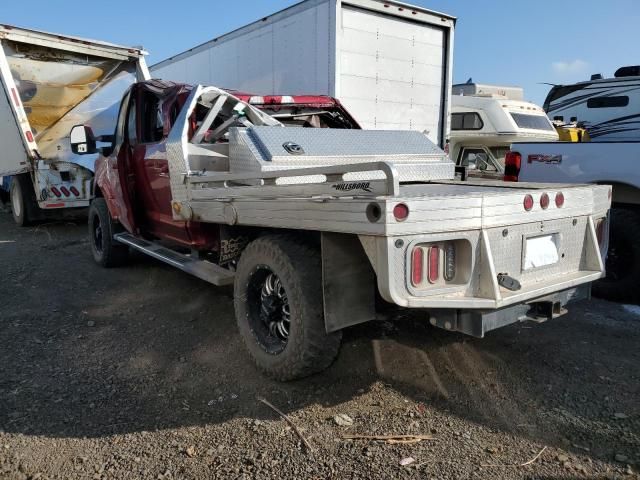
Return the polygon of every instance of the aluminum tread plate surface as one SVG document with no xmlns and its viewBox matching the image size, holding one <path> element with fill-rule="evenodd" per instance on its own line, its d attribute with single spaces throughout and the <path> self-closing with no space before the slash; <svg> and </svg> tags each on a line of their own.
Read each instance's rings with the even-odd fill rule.
<svg viewBox="0 0 640 480">
<path fill-rule="evenodd" d="M 248 135 L 255 143 L 262 155 L 264 161 L 271 161 L 295 158 L 314 157 L 340 157 L 344 156 L 367 157 L 418 157 L 424 161 L 442 161 L 446 155 L 422 133 L 414 131 L 400 131 L 333 129 L 314 129 L 294 128 L 278 129 L 270 127 L 252 127 L 247 130 Z M 282 146 L 289 141 L 301 146 L 305 152 L 300 155 L 292 155 Z"/>
<path fill-rule="evenodd" d="M 252 127 L 247 129 L 234 127 L 230 131 L 230 170 L 234 173 L 251 173 L 270 172 L 295 168 L 376 162 L 383 161 L 392 163 L 397 170 L 401 181 L 421 181 L 446 180 L 454 178 L 454 165 L 440 149 L 421 133 L 406 131 L 370 131 L 360 130 L 276 128 L 270 127 Z M 382 178 L 379 172 L 361 172 L 354 174 L 349 174 L 346 180 L 361 180 Z M 305 153 L 298 155 L 293 155 L 287 152 L 283 145 L 290 142 L 300 145 Z M 288 179 L 286 183 L 292 183 L 297 180 Z"/>
</svg>

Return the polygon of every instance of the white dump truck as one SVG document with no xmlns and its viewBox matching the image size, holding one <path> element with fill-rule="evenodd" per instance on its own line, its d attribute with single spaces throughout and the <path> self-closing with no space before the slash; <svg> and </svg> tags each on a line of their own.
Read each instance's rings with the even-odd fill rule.
<svg viewBox="0 0 640 480">
<path fill-rule="evenodd" d="M 149 75 L 144 59 L 145 52 L 139 48 L 124 47 L 96 41 L 20 28 L 8 25 L 0 25 L 0 146 L 0 191 L 5 200 L 10 200 L 15 221 L 22 226 L 43 217 L 46 211 L 88 206 L 93 195 L 92 186 L 94 162 L 97 156 L 82 157 L 71 152 L 68 136 L 70 128 L 77 124 L 90 125 L 96 134 L 108 140 L 114 131 L 118 103 L 124 91 L 135 81 L 147 79 Z"/>
<path fill-rule="evenodd" d="M 99 149 L 90 128 L 78 126 L 71 132 L 71 148 L 81 154 L 103 153 L 96 163 L 96 195 L 89 212 L 90 245 L 96 262 L 105 267 L 122 266 L 132 248 L 216 285 L 234 285 L 237 323 L 251 357 L 264 372 L 280 381 L 298 378 L 326 368 L 338 353 L 343 328 L 376 319 L 376 290 L 384 301 L 402 307 L 424 310 L 424 319 L 439 327 L 479 337 L 501 326 L 528 319 L 547 320 L 565 314 L 568 303 L 589 297 L 590 283 L 604 276 L 603 246 L 612 187 L 598 185 L 478 183 L 455 181 L 453 162 L 421 132 L 287 127 L 229 92 L 216 88 L 153 80 L 135 84 L 122 100 L 114 142 Z"/>
</svg>

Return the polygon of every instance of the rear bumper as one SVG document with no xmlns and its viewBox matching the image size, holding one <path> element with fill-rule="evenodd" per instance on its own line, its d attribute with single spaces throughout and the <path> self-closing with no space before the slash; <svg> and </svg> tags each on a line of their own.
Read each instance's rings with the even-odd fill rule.
<svg viewBox="0 0 640 480">
<path fill-rule="evenodd" d="M 496 310 L 485 311 L 481 310 L 430 310 L 430 324 L 451 331 L 455 331 L 480 338 L 484 337 L 487 332 L 515 323 L 525 321 L 531 321 L 542 322 L 559 317 L 567 313 L 566 306 L 571 303 L 590 298 L 590 285 L 583 285 L 579 287 L 566 290 L 525 303 Z"/>
<path fill-rule="evenodd" d="M 593 217 L 585 216 L 511 226 L 507 229 L 497 228 L 441 234 L 430 234 L 399 237 L 359 237 L 377 275 L 378 288 L 384 300 L 402 307 L 422 309 L 498 310 L 535 301 L 540 298 L 589 284 L 603 277 L 605 272 Z M 418 246 L 456 242 L 461 239 L 471 246 L 464 262 L 469 266 L 462 281 L 430 284 L 424 281 L 417 287 L 411 277 L 411 252 Z M 547 234 L 547 232 L 558 234 L 558 262 L 545 267 L 526 269 L 524 265 L 524 244 L 533 235 Z M 506 289 L 499 281 L 499 274 L 506 274 L 516 279 L 520 284 L 516 289 Z"/>
</svg>

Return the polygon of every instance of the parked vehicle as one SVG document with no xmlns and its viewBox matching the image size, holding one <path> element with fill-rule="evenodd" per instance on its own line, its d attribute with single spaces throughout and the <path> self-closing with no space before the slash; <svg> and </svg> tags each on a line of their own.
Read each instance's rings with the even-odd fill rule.
<svg viewBox="0 0 640 480">
<path fill-rule="evenodd" d="M 449 106 L 451 89 L 454 17 L 395 1 L 359 0 L 306 0 L 289 8 L 165 60 L 150 68 L 155 77 L 193 84 L 212 84 L 265 95 L 291 94 L 302 95 L 311 92 L 338 98 L 365 129 L 407 129 L 427 132 L 430 139 L 442 148 L 448 136 Z"/>
<path fill-rule="evenodd" d="M 5 200 L 10 196 L 14 219 L 21 226 L 43 217 L 45 211 L 88 206 L 93 195 L 92 186 L 94 155 L 89 158 L 72 154 L 67 138 L 70 127 L 77 124 L 88 124 L 99 135 L 113 132 L 118 102 L 126 88 L 136 81 L 149 78 L 143 50 L 73 37 L 47 33 L 0 24 L 0 143 L 3 147 L 3 153 L 0 157 L 0 189 Z"/>
<path fill-rule="evenodd" d="M 601 74 L 593 75 L 590 81 L 581 82 L 571 85 L 558 85 L 551 89 L 544 103 L 544 108 L 550 118 L 562 122 L 569 123 L 573 122 L 585 127 L 592 141 L 636 141 L 640 136 L 640 65 L 619 68 L 615 73 L 614 78 L 603 78 Z"/>
<path fill-rule="evenodd" d="M 640 241 L 640 171 L 637 167 L 640 163 L 640 141 L 634 142 L 603 142 L 571 143 L 567 142 L 545 143 L 517 143 L 512 145 L 512 151 L 507 155 L 505 179 L 509 181 L 532 182 L 583 183 L 612 185 L 613 210 L 611 216 L 611 235 L 606 263 L 607 277 L 593 286 L 595 293 L 605 298 L 615 300 L 640 301 Z M 603 238 L 608 236 L 605 231 Z"/>
<path fill-rule="evenodd" d="M 403 307 L 422 309 L 432 325 L 480 337 L 496 328 L 526 319 L 545 320 L 564 314 L 568 303 L 589 297 L 590 283 L 603 275 L 601 225 L 605 225 L 610 202 L 608 186 L 481 185 L 453 180 L 455 165 L 421 132 L 322 128 L 284 128 L 281 122 L 221 89 L 152 80 L 135 84 L 123 97 L 112 144 L 98 149 L 90 127 L 76 126 L 71 132 L 71 149 L 80 154 L 103 153 L 96 163 L 96 195 L 89 212 L 90 245 L 95 261 L 106 268 L 124 264 L 131 247 L 215 285 L 234 284 L 236 321 L 249 353 L 259 368 L 277 380 L 291 380 L 322 370 L 337 356 L 343 328 L 376 319 L 376 290 L 384 301 Z"/>
<path fill-rule="evenodd" d="M 529 102 L 525 102 L 522 88 L 480 84 L 469 82 L 453 86 L 451 130 L 449 148 L 451 158 L 458 166 L 467 168 L 469 176 L 500 180 L 504 175 L 504 161 L 511 144 L 520 141 L 558 141 L 559 135 L 541 107 Z"/>
</svg>

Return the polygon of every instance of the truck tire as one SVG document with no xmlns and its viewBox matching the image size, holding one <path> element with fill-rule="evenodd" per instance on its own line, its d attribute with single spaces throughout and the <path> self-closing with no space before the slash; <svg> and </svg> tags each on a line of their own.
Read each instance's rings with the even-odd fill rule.
<svg viewBox="0 0 640 480">
<path fill-rule="evenodd" d="M 257 239 L 248 245 L 239 260 L 235 280 L 234 303 L 238 327 L 247 349 L 257 367 L 268 376 L 278 381 L 288 381 L 302 378 L 321 371 L 330 366 L 338 355 L 343 332 L 326 333 L 324 319 L 320 254 L 318 250 L 302 243 L 291 236 L 270 235 Z"/>
<path fill-rule="evenodd" d="M 637 302 L 640 298 L 640 240 L 640 214 L 631 210 L 616 208 L 611 210 L 610 239 L 606 265 L 607 271 L 607 277 L 595 283 L 593 287 L 594 295 L 607 300 Z"/>
<path fill-rule="evenodd" d="M 108 268 L 119 267 L 127 262 L 129 250 L 127 246 L 119 244 L 113 239 L 113 235 L 119 230 L 117 226 L 113 221 L 104 198 L 95 198 L 91 203 L 88 222 L 91 250 L 95 261 L 103 267 Z"/>
<path fill-rule="evenodd" d="M 25 227 L 30 225 L 40 217 L 38 205 L 30 176 L 27 174 L 21 174 L 13 177 L 11 182 L 10 193 L 11 208 L 14 220 L 18 226 Z"/>
</svg>

